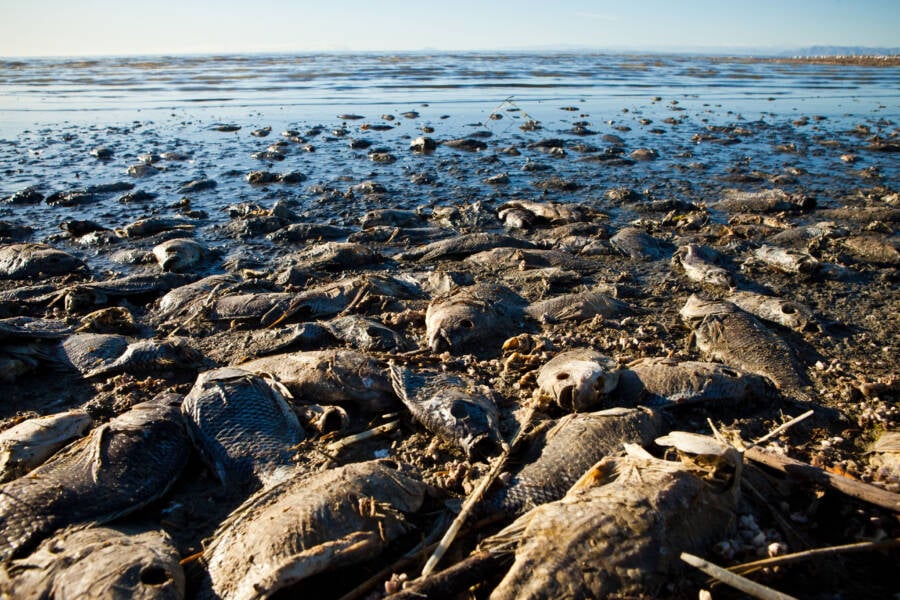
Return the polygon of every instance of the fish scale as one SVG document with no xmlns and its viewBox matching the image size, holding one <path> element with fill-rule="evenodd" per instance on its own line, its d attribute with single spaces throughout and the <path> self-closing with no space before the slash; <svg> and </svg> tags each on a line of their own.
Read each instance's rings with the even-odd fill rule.
<svg viewBox="0 0 900 600">
<path fill-rule="evenodd" d="M 29 474 L 0 487 L 0 561 L 5 562 L 30 550 L 55 530 L 71 524 L 90 522 L 103 523 L 137 510 L 163 495 L 175 480 L 186 463 L 190 452 L 190 443 L 179 411 L 180 395 L 167 394 L 152 401 L 135 405 L 131 410 L 92 431 L 88 438 L 71 444 L 46 463 Z"/>
<path fill-rule="evenodd" d="M 305 434 L 297 418 L 283 397 L 267 380 L 241 369 L 227 367 L 202 373 L 185 399 L 182 408 L 191 436 L 204 459 L 223 484 L 240 486 L 260 481 L 279 467 L 291 464 L 291 448 L 304 439 Z"/>
</svg>

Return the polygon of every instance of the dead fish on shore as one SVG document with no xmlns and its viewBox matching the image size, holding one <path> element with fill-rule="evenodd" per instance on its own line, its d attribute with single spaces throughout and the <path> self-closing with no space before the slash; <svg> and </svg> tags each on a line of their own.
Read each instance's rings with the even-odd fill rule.
<svg viewBox="0 0 900 600">
<path fill-rule="evenodd" d="M 149 275 L 141 274 L 136 274 L 108 280 L 76 284 L 65 288 L 62 292 L 67 313 L 82 312 L 94 310 L 98 307 L 107 305 L 116 300 L 127 298 L 132 301 L 145 297 L 157 296 L 191 282 L 192 278 L 188 275 L 173 273 L 154 273 Z"/>
<path fill-rule="evenodd" d="M 204 551 L 203 561 L 206 566 L 213 593 L 223 600 L 252 600 L 270 597 L 278 591 L 320 573 L 330 571 L 377 557 L 389 543 L 408 529 L 404 514 L 418 511 L 424 499 L 426 485 L 393 467 L 388 461 L 371 461 L 351 464 L 306 477 L 300 476 L 290 478 L 249 498 L 221 525 Z"/>
<path fill-rule="evenodd" d="M 790 228 L 770 236 L 767 241 L 776 246 L 787 247 L 798 249 L 805 249 L 809 247 L 810 243 L 819 240 L 837 237 L 842 235 L 846 235 L 847 230 L 830 221 L 822 221 L 810 225 Z"/>
<path fill-rule="evenodd" d="M 850 236 L 840 241 L 842 245 L 856 260 L 880 266 L 900 266 L 900 236 L 895 234 L 891 236 L 865 235 Z"/>
<path fill-rule="evenodd" d="M 214 298 L 224 294 L 230 289 L 239 284 L 239 279 L 232 275 L 212 275 L 194 282 L 179 286 L 172 289 L 161 297 L 157 304 L 155 318 L 160 322 L 175 318 L 182 320 L 189 317 L 206 305 Z"/>
<path fill-rule="evenodd" d="M 191 446 L 179 409 L 181 396 L 166 393 L 151 401 L 135 405 L 129 411 L 94 429 L 88 437 L 71 444 L 26 476 L 0 486 L 0 563 L 29 552 L 44 538 L 66 525 L 90 522 L 103 523 L 135 511 L 165 494 L 187 462 Z"/>
<path fill-rule="evenodd" d="M 276 242 L 290 242 L 294 243 L 320 239 L 324 239 L 328 240 L 345 238 L 351 234 L 353 230 L 348 228 L 316 223 L 294 223 L 283 227 L 267 235 L 267 239 Z"/>
<path fill-rule="evenodd" d="M 53 361 L 56 366 L 76 370 L 87 378 L 112 375 L 124 372 L 130 372 L 134 374 L 151 372 L 171 368 L 189 368 L 199 365 L 202 357 L 191 345 L 187 339 L 177 337 L 164 340 L 131 340 L 125 336 L 117 334 L 75 333 L 67 338 L 52 351 L 48 352 L 46 358 Z"/>
<path fill-rule="evenodd" d="M 0 246 L 0 279 L 10 279 L 19 280 L 58 275 L 83 274 L 88 269 L 82 260 L 66 252 L 54 248 L 46 244 L 34 243 L 16 243 Z"/>
<path fill-rule="evenodd" d="M 589 216 L 588 208 L 575 204 L 568 204 L 548 202 L 538 202 L 522 200 L 516 200 L 505 203 L 498 208 L 498 217 L 507 228 L 518 229 L 527 229 L 540 225 L 569 223 L 583 221 Z"/>
<path fill-rule="evenodd" d="M 369 229 L 374 227 L 385 226 L 406 228 L 413 227 L 420 227 L 424 225 L 426 221 L 426 217 L 419 210 L 407 210 L 401 209 L 388 208 L 372 210 L 364 214 L 360 224 L 363 229 Z"/>
<path fill-rule="evenodd" d="M 309 271 L 323 270 L 328 271 L 339 271 L 358 268 L 375 264 L 383 260 L 381 255 L 362 244 L 351 242 L 324 242 L 308 246 L 303 250 L 287 255 L 281 259 L 282 268 L 291 268 Z"/>
<path fill-rule="evenodd" d="M 816 204 L 814 199 L 804 195 L 789 194 L 778 188 L 755 192 L 747 192 L 734 189 L 725 190 L 723 199 L 712 205 L 715 209 L 726 212 L 755 213 L 803 211 L 815 208 Z"/>
<path fill-rule="evenodd" d="M 100 527 L 68 527 L 47 540 L 29 557 L 13 561 L 6 568 L 10 581 L 0 587 L 1 592 L 26 600 L 38 600 L 72 598 L 93 598 L 153 600 L 182 600 L 185 592 L 185 578 L 179 555 L 170 537 L 163 531 L 143 531 L 124 528 Z"/>
<path fill-rule="evenodd" d="M 186 238 L 176 238 L 168 240 L 157 245 L 153 248 L 152 252 L 163 271 L 184 272 L 190 270 L 208 254 L 207 249 L 196 241 Z"/>
<path fill-rule="evenodd" d="M 773 296 L 769 296 L 748 291 L 737 291 L 728 295 L 725 300 L 734 304 L 743 310 L 761 319 L 779 324 L 799 332 L 821 330 L 811 310 L 806 306 L 796 302 Z"/>
<path fill-rule="evenodd" d="M 470 352 L 480 356 L 499 352 L 501 342 L 520 330 L 525 300 L 510 289 L 501 285 L 485 283 L 477 283 L 470 286 L 461 287 L 435 299 L 428 305 L 425 316 L 427 344 L 436 354 L 446 350 L 456 353 Z"/>
<path fill-rule="evenodd" d="M 605 319 L 609 319 L 634 313 L 633 307 L 625 302 L 611 297 L 608 292 L 613 288 L 600 285 L 597 289 L 588 291 L 561 295 L 533 303 L 525 308 L 525 313 L 532 318 L 543 323 L 553 323 L 561 321 L 584 321 L 599 316 Z"/>
<path fill-rule="evenodd" d="M 617 385 L 619 376 L 617 362 L 593 350 L 582 348 L 560 353 L 541 367 L 537 376 L 537 388 L 535 392 L 535 400 L 539 406 L 552 402 L 564 410 L 578 412 L 596 408 Z"/>
<path fill-rule="evenodd" d="M 792 274 L 813 274 L 820 270 L 821 263 L 807 252 L 793 249 L 768 245 L 764 245 L 753 252 L 753 258 L 781 272 Z"/>
<path fill-rule="evenodd" d="M 268 356 L 240 364 L 238 368 L 255 373 L 270 375 L 287 388 L 296 400 L 316 404 L 336 404 L 354 407 L 365 413 L 375 414 L 396 409 L 397 401 L 385 364 L 363 353 L 344 349 L 297 352 Z"/>
<path fill-rule="evenodd" d="M 900 483 L 900 431 L 890 430 L 883 432 L 875 442 L 871 445 L 869 462 L 877 470 L 875 475 L 878 480 L 896 483 Z"/>
<path fill-rule="evenodd" d="M 176 217 L 147 217 L 149 218 L 140 219 L 115 231 L 119 236 L 131 238 L 151 236 L 165 231 L 169 231 L 174 229 L 187 231 L 194 230 L 195 224 L 186 218 Z"/>
<path fill-rule="evenodd" d="M 646 409 L 612 408 L 604 411 L 570 414 L 559 419 L 548 429 L 537 434 L 520 462 L 523 466 L 511 475 L 501 487 L 489 495 L 486 501 L 488 508 L 499 509 L 509 514 L 520 515 L 537 506 L 560 499 L 589 468 L 604 457 L 618 453 L 626 442 L 645 446 L 662 432 L 663 422 L 659 413 Z"/>
<path fill-rule="evenodd" d="M 670 243 L 659 239 L 636 227 L 626 227 L 621 229 L 609 240 L 613 248 L 622 254 L 634 260 L 652 261 L 664 258 L 672 253 L 674 247 Z"/>
<path fill-rule="evenodd" d="M 752 315 L 727 302 L 704 300 L 692 294 L 680 311 L 683 320 L 693 328 L 693 336 L 696 346 L 707 359 L 718 361 L 767 377 L 774 382 L 776 387 L 799 400 L 808 401 L 810 397 L 803 390 L 808 384 L 807 378 L 789 345 L 778 335 L 767 328 Z"/>
<path fill-rule="evenodd" d="M 534 244 L 526 240 L 502 234 L 482 233 L 470 233 L 451 238 L 430 243 L 398 254 L 395 258 L 403 261 L 416 260 L 424 262 L 431 262 L 444 259 L 462 258 L 482 251 L 500 247 L 513 248 L 535 248 Z"/>
<path fill-rule="evenodd" d="M 714 463 L 707 468 L 645 457 L 604 458 L 587 472 L 561 500 L 537 507 L 480 545 L 480 549 L 495 553 L 514 553 L 515 562 L 490 596 L 492 600 L 554 598 L 653 597 L 668 583 L 676 580 L 684 567 L 679 558 L 681 552 L 703 553 L 731 525 L 739 496 L 740 454 L 719 444 L 718 454 L 699 464 Z"/>
<path fill-rule="evenodd" d="M 28 419 L 0 432 L 0 482 L 6 482 L 21 476 L 42 464 L 57 451 L 75 439 L 83 436 L 93 423 L 92 418 L 80 408 L 64 412 Z"/>
<path fill-rule="evenodd" d="M 668 358 L 643 358 L 620 370 L 617 388 L 610 394 L 612 402 L 618 405 L 642 405 L 658 407 L 696 403 L 717 402 L 738 402 L 758 400 L 768 397 L 767 379 L 762 376 L 718 363 L 691 361 L 679 361 Z"/>
<path fill-rule="evenodd" d="M 48 351 L 50 341 L 61 338 L 71 333 L 71 327 L 61 321 L 23 317 L 0 318 L 0 382 L 11 382 L 37 368 Z"/>
<path fill-rule="evenodd" d="M 709 247 L 692 244 L 687 244 L 676 251 L 674 258 L 683 269 L 686 276 L 692 281 L 727 288 L 734 288 L 734 282 L 730 273 L 725 269 L 715 264 L 718 259 L 717 253 Z"/>
<path fill-rule="evenodd" d="M 528 249 L 502 247 L 482 251 L 471 255 L 464 259 L 465 263 L 476 265 L 492 271 L 511 269 L 557 267 L 584 273 L 596 270 L 597 266 L 594 262 L 561 250 Z"/>
<path fill-rule="evenodd" d="M 394 391 L 416 420 L 428 429 L 446 441 L 459 445 L 470 460 L 477 460 L 498 454 L 502 444 L 499 428 L 499 413 L 490 388 L 457 375 L 446 373 L 417 373 L 391 363 L 389 368 Z"/>
<path fill-rule="evenodd" d="M 291 464 L 291 448 L 304 439 L 305 434 L 295 414 L 282 395 L 271 382 L 243 369 L 225 367 L 200 374 L 182 406 L 190 435 L 204 460 L 223 485 L 240 487 L 265 482 L 277 469 Z"/>
<path fill-rule="evenodd" d="M 319 324 L 336 339 L 347 344 L 356 349 L 364 351 L 383 351 L 387 352 L 396 350 L 403 351 L 409 349 L 409 344 L 406 339 L 394 330 L 373 319 L 355 315 L 348 315 L 323 322 Z"/>
</svg>

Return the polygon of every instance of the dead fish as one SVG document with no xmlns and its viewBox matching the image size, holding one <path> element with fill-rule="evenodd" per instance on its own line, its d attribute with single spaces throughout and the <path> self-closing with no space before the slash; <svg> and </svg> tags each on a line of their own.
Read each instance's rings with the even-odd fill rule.
<svg viewBox="0 0 900 600">
<path fill-rule="evenodd" d="M 16 598 L 31 600 L 74 598 L 93 598 L 155 600 L 181 600 L 185 593 L 185 578 L 179 555 L 167 533 L 160 530 L 143 531 L 126 528 L 98 527 L 68 527 L 42 543 L 31 556 L 14 561 L 6 567 L 11 580 L 8 591 L 0 588 L 4 593 L 14 593 Z"/>
<path fill-rule="evenodd" d="M 715 264 L 717 258 L 717 253 L 708 247 L 692 244 L 687 244 L 676 251 L 675 257 L 689 279 L 696 282 L 727 288 L 734 288 L 734 282 L 730 273 L 725 269 Z"/>
<path fill-rule="evenodd" d="M 425 317 L 427 344 L 436 354 L 445 350 L 457 353 L 469 352 L 480 356 L 498 352 L 501 342 L 520 330 L 525 300 L 506 286 L 486 283 L 477 283 L 470 286 L 459 288 L 436 298 L 428 305 Z"/>
<path fill-rule="evenodd" d="M 76 333 L 63 340 L 56 349 L 55 353 L 59 365 L 65 368 L 70 368 L 83 374 L 101 365 L 112 361 L 123 354 L 128 346 L 129 342 L 128 338 L 122 335 L 110 334 Z"/>
<path fill-rule="evenodd" d="M 763 320 L 773 322 L 800 332 L 821 330 L 811 310 L 805 305 L 778 297 L 766 295 L 748 291 L 738 291 L 731 294 L 724 299 L 734 304 L 743 310 Z"/>
<path fill-rule="evenodd" d="M 63 321 L 22 316 L 0 319 L 0 342 L 7 343 L 16 341 L 60 339 L 72 333 L 72 328 Z"/>
<path fill-rule="evenodd" d="M 361 219 L 361 228 L 366 229 L 381 226 L 400 227 L 404 228 L 415 227 L 422 227 L 425 223 L 425 216 L 420 212 L 416 210 L 390 209 L 378 209 L 367 212 Z"/>
<path fill-rule="evenodd" d="M 633 405 L 638 404 L 661 407 L 676 404 L 715 402 L 734 402 L 751 401 L 768 397 L 768 386 L 764 377 L 739 369 L 718 363 L 691 361 L 679 361 L 668 358 L 644 358 L 620 370 L 618 385 L 611 395 L 612 401 L 619 405 Z"/>
<path fill-rule="evenodd" d="M 372 265 L 383 260 L 381 255 L 362 244 L 350 242 L 324 242 L 307 246 L 304 250 L 287 255 L 281 261 L 282 268 L 295 268 L 313 271 L 317 270 L 340 271 Z"/>
<path fill-rule="evenodd" d="M 497 454 L 501 450 L 502 440 L 499 429 L 499 414 L 491 389 L 457 375 L 446 373 L 417 373 L 391 363 L 389 367 L 394 391 L 417 421 L 446 441 L 459 445 L 465 451 L 468 458 L 477 460 Z"/>
<path fill-rule="evenodd" d="M 128 411 L 94 429 L 88 437 L 71 444 L 26 476 L 0 486 L 0 563 L 30 552 L 40 541 L 57 530 L 68 525 L 90 522 L 103 523 L 135 511 L 164 495 L 180 473 L 190 454 L 190 444 L 179 409 L 181 397 L 175 394 L 163 394 L 148 402 L 137 404 Z"/>
<path fill-rule="evenodd" d="M 330 571 L 377 557 L 389 543 L 407 530 L 404 514 L 418 511 L 424 499 L 426 485 L 395 468 L 387 460 L 351 464 L 306 477 L 292 477 L 249 498 L 222 524 L 205 550 L 203 558 L 214 594 L 223 600 L 246 600 L 268 598 L 278 591 L 319 573 Z"/>
<path fill-rule="evenodd" d="M 490 596 L 492 600 L 554 598 L 653 597 L 667 584 L 676 581 L 684 567 L 679 558 L 681 551 L 703 553 L 731 524 L 739 495 L 740 455 L 732 449 L 723 451 L 712 475 L 705 469 L 648 457 L 604 458 L 588 471 L 561 500 L 537 507 L 497 534 L 485 540 L 480 546 L 482 550 L 515 554 L 515 562 Z M 720 484 L 715 480 L 717 476 L 725 481 Z"/>
<path fill-rule="evenodd" d="M 139 374 L 170 369 L 190 369 L 198 367 L 202 363 L 203 355 L 193 347 L 189 339 L 184 337 L 171 337 L 164 340 L 158 340 L 152 339 L 135 341 L 127 345 L 123 352 L 114 359 L 98 365 L 83 373 L 86 378 L 91 378 L 103 376 L 108 377 L 116 374 L 125 373 Z"/>
<path fill-rule="evenodd" d="M 156 308 L 156 316 L 158 321 L 163 321 L 173 318 L 183 318 L 190 317 L 192 312 L 197 310 L 210 303 L 212 299 L 225 294 L 227 290 L 238 284 L 238 279 L 232 275 L 213 275 L 188 284 L 176 287 L 171 290 L 161 297 Z"/>
<path fill-rule="evenodd" d="M 28 472 L 44 463 L 53 454 L 73 440 L 82 436 L 92 426 L 92 419 L 81 408 L 64 412 L 28 419 L 0 433 L 0 482 L 10 481 Z"/>
<path fill-rule="evenodd" d="M 517 200 L 505 203 L 498 208 L 498 217 L 509 228 L 528 228 L 540 224 L 559 224 L 585 221 L 591 213 L 587 208 L 576 204 L 569 204 L 549 202 L 538 202 L 523 200 Z"/>
<path fill-rule="evenodd" d="M 446 140 L 441 143 L 446 147 L 469 152 L 475 152 L 483 150 L 487 148 L 487 144 L 486 143 L 476 139 L 466 138 L 460 138 L 456 139 Z"/>
<path fill-rule="evenodd" d="M 363 353 L 342 349 L 330 349 L 317 351 L 303 351 L 269 356 L 242 363 L 239 368 L 255 373 L 270 375 L 287 388 L 297 400 L 315 404 L 333 404 L 353 406 L 364 412 L 377 414 L 396 409 L 397 401 L 385 364 Z"/>
<path fill-rule="evenodd" d="M 841 240 L 842 245 L 854 258 L 874 265 L 893 266 L 900 266 L 900 236 L 895 235 L 889 236 L 861 235 L 859 236 L 851 236 Z"/>
<path fill-rule="evenodd" d="M 188 231 L 193 230 L 195 226 L 190 220 L 179 217 L 150 217 L 148 218 L 140 219 L 116 231 L 119 236 L 129 238 L 140 237 L 144 237 L 175 229 Z"/>
<path fill-rule="evenodd" d="M 877 469 L 876 476 L 877 480 L 892 481 L 897 482 L 900 478 L 900 431 L 884 431 L 869 449 L 871 454 L 869 460 L 870 464 Z"/>
<path fill-rule="evenodd" d="M 195 241 L 187 238 L 176 238 L 168 240 L 157 245 L 153 249 L 153 253 L 163 271 L 185 272 L 190 270 L 205 257 L 207 251 L 202 245 Z"/>
<path fill-rule="evenodd" d="M 801 390 L 809 383 L 791 348 L 780 336 L 768 329 L 752 315 L 727 302 L 705 301 L 692 294 L 681 311 L 682 318 L 692 326 L 694 343 L 707 359 L 718 361 L 767 377 L 780 389 L 803 401 L 811 399 Z"/>
<path fill-rule="evenodd" d="M 304 439 L 305 434 L 296 416 L 282 395 L 271 382 L 246 370 L 228 367 L 202 372 L 184 401 L 182 407 L 191 437 L 204 460 L 219 480 L 225 487 L 263 484 L 277 469 L 291 464 L 291 448 Z"/>
<path fill-rule="evenodd" d="M 190 276 L 173 273 L 154 273 L 149 275 L 141 274 L 130 275 L 109 280 L 76 284 L 68 287 L 65 291 L 64 302 L 67 313 L 90 311 L 97 307 L 106 305 L 117 299 L 129 298 L 134 301 L 142 297 L 157 296 L 191 282 Z"/>
<path fill-rule="evenodd" d="M 814 199 L 804 195 L 796 195 L 788 194 L 783 190 L 777 188 L 753 192 L 747 192 L 733 189 L 725 190 L 723 199 L 712 205 L 718 210 L 728 212 L 755 213 L 803 211 L 815 208 L 816 204 Z"/>
<path fill-rule="evenodd" d="M 516 248 L 535 248 L 534 244 L 522 239 L 502 234 L 482 233 L 470 233 L 444 240 L 437 241 L 397 254 L 395 258 L 399 260 L 415 260 L 429 262 L 444 259 L 461 258 L 482 251 L 499 247 Z"/>
<path fill-rule="evenodd" d="M 670 243 L 657 238 L 636 227 L 626 227 L 621 229 L 609 240 L 613 248 L 622 254 L 634 260 L 651 261 L 663 258 L 672 253 L 673 248 Z"/>
<path fill-rule="evenodd" d="M 609 319 L 633 313 L 633 307 L 626 302 L 610 297 L 609 292 L 615 288 L 600 285 L 597 289 L 591 291 L 560 295 L 541 301 L 536 302 L 525 308 L 525 313 L 534 319 L 544 323 L 553 323 L 561 321 L 584 321 L 597 316 Z"/>
<path fill-rule="evenodd" d="M 596 408 L 617 385 L 619 376 L 617 362 L 593 350 L 582 348 L 560 353 L 541 367 L 537 376 L 537 388 L 534 399 L 541 405 L 552 402 L 564 410 L 578 412 Z"/>
<path fill-rule="evenodd" d="M 784 248 L 768 245 L 764 245 L 753 252 L 754 258 L 775 269 L 787 273 L 813 274 L 820 269 L 821 263 L 807 252 L 788 248 Z"/>
<path fill-rule="evenodd" d="M 336 239 L 345 238 L 350 235 L 353 231 L 348 228 L 341 227 L 324 224 L 310 223 L 294 223 L 283 227 L 267 235 L 267 239 L 276 242 L 303 242 L 311 240 L 324 239 Z"/>
<path fill-rule="evenodd" d="M 31 279 L 43 276 L 65 275 L 73 273 L 83 273 L 86 269 L 86 265 L 82 260 L 66 252 L 53 248 L 47 244 L 29 243 L 17 243 L 0 246 L 0 279 Z"/>
<path fill-rule="evenodd" d="M 409 344 L 399 333 L 375 320 L 357 315 L 340 316 L 322 323 L 321 326 L 335 338 L 347 344 L 356 349 L 366 351 L 383 351 L 387 352 L 395 350 L 402 351 L 408 349 Z"/>
<path fill-rule="evenodd" d="M 646 409 L 612 408 L 604 411 L 570 414 L 558 419 L 549 429 L 539 433 L 530 445 L 530 449 L 521 460 L 523 466 L 509 477 L 503 486 L 490 494 L 486 506 L 512 514 L 522 514 L 537 506 L 560 499 L 581 476 L 600 459 L 618 452 L 627 442 L 645 446 L 662 432 L 663 422 L 659 413 Z"/>
<path fill-rule="evenodd" d="M 540 268 L 549 267 L 557 267 L 583 273 L 595 271 L 597 267 L 594 262 L 561 250 L 527 249 L 502 247 L 482 251 L 469 256 L 463 261 L 494 271 L 500 269 Z"/>
<path fill-rule="evenodd" d="M 769 237 L 767 240 L 776 246 L 798 248 L 805 248 L 809 247 L 810 242 L 823 239 L 827 239 L 847 234 L 847 230 L 830 221 L 822 221 L 811 225 L 799 227 L 794 227 L 775 234 Z"/>
</svg>

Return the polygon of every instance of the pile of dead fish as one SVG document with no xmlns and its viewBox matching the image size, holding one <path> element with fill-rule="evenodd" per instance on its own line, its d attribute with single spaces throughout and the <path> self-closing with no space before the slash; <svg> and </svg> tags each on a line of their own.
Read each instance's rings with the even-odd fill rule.
<svg viewBox="0 0 900 600">
<path fill-rule="evenodd" d="M 80 257 L 44 244 L 18 243 L 0 246 L 0 312 L 0 379 L 11 389 L 38 389 L 50 379 L 87 382 L 98 395 L 119 380 L 146 381 L 154 396 L 122 410 L 99 410 L 92 398 L 63 412 L 36 406 L 42 416 L 24 419 L 0 433 L 0 558 L 4 566 L 0 590 L 16 598 L 111 597 L 179 598 L 188 593 L 232 599 L 265 598 L 284 588 L 320 596 L 343 594 L 373 572 L 436 532 L 464 490 L 435 474 L 452 463 L 483 474 L 501 460 L 502 473 L 481 499 L 476 515 L 502 515 L 496 528 L 473 548 L 503 567 L 481 589 L 492 598 L 661 597 L 692 589 L 679 553 L 708 555 L 734 524 L 741 494 L 742 457 L 727 444 L 679 431 L 679 407 L 708 403 L 740 410 L 750 404 L 817 407 L 817 394 L 794 340 L 824 335 L 826 323 L 796 299 L 774 296 L 752 275 L 770 270 L 808 285 L 851 280 L 870 264 L 894 267 L 900 262 L 896 233 L 859 233 L 815 215 L 809 199 L 769 189 L 757 193 L 729 191 L 711 207 L 689 206 L 660 220 L 671 228 L 626 225 L 614 230 L 595 206 L 523 201 L 421 212 L 386 209 L 366 213 L 358 230 L 296 222 L 282 211 L 235 213 L 234 229 L 265 232 L 285 252 L 269 270 L 241 267 L 199 278 L 219 257 L 190 238 L 181 221 L 138 222 L 119 235 L 178 232 L 149 250 L 158 264 L 111 280 L 97 277 Z M 208 488 L 224 488 L 240 501 L 206 539 L 193 541 L 200 559 L 185 557 L 161 515 L 176 509 L 170 497 L 193 461 L 203 465 Z M 665 313 L 679 315 L 674 335 L 688 350 L 629 359 L 576 340 L 607 331 L 637 331 Z M 685 293 L 650 300 L 650 287 L 674 277 Z M 896 223 L 900 209 L 881 208 L 879 223 Z M 866 207 L 827 218 L 866 219 Z M 708 221 L 721 213 L 731 217 L 728 225 Z M 444 460 L 412 460 L 438 453 Z M 375 564 L 357 573 L 347 567 Z"/>
</svg>

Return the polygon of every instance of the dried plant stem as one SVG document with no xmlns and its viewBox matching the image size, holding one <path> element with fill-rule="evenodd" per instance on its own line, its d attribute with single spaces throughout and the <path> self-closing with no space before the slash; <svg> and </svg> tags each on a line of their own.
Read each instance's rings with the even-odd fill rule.
<svg viewBox="0 0 900 600">
<path fill-rule="evenodd" d="M 792 419 L 778 427 L 762 437 L 753 442 L 753 444 L 749 447 L 757 446 L 780 434 L 800 422 L 813 415 L 814 411 L 810 410 L 797 417 Z"/>
<path fill-rule="evenodd" d="M 822 557 L 848 553 L 881 550 L 893 548 L 900 546 L 900 538 L 876 542 L 863 542 L 830 547 L 818 548 L 759 560 L 728 567 L 729 571 L 742 575 L 761 569 Z"/>
<path fill-rule="evenodd" d="M 796 600 L 795 597 L 785 594 L 736 574 L 697 556 L 683 552 L 680 556 L 681 560 L 694 567 L 720 582 L 761 600 Z"/>
<path fill-rule="evenodd" d="M 399 425 L 399 421 L 392 421 L 368 430 L 342 438 L 327 445 L 326 450 L 331 453 L 336 453 L 345 448 L 356 443 L 361 442 L 396 429 Z"/>
</svg>

